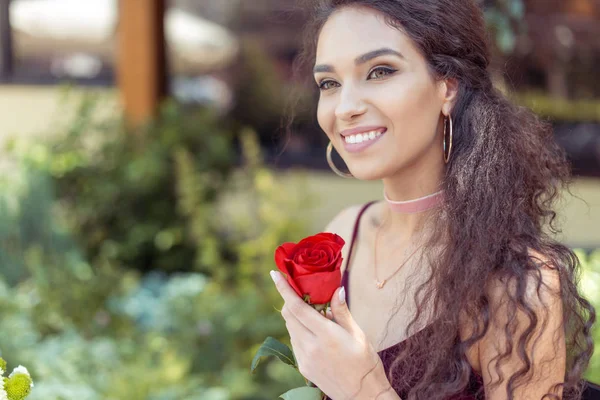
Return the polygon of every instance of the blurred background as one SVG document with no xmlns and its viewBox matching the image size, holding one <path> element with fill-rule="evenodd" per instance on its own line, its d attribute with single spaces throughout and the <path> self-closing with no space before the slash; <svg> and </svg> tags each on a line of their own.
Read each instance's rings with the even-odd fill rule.
<svg viewBox="0 0 600 400">
<path fill-rule="evenodd" d="M 299 51 L 301 30 L 308 14 L 294 0 L 0 0 L 0 353 L 12 366 L 27 365 L 36 384 L 30 399 L 160 399 L 247 400 L 271 399 L 304 382 L 287 366 L 266 359 L 252 376 L 249 362 L 266 335 L 286 340 L 285 324 L 274 308 L 280 301 L 268 275 L 276 246 L 320 231 L 341 208 L 381 197 L 381 183 L 340 179 L 329 170 L 325 160 L 326 139 L 314 119 L 315 87 L 294 72 L 293 62 Z M 556 138 L 566 150 L 574 170 L 572 194 L 564 193 L 558 213 L 564 232 L 557 238 L 575 250 L 583 265 L 581 291 L 600 309 L 600 79 L 596 76 L 600 57 L 600 0 L 482 0 L 494 53 L 491 69 L 495 84 L 510 97 L 553 123 Z M 600 354 L 597 350 L 585 378 L 600 383 Z M 286 116 L 292 105 L 296 114 L 290 138 L 285 137 Z M 600 330 L 593 331 L 599 345 Z"/>
</svg>

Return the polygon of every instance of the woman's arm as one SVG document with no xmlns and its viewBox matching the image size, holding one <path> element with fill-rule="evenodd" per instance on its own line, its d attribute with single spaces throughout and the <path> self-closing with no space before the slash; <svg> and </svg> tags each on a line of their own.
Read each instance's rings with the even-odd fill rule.
<svg viewBox="0 0 600 400">
<path fill-rule="evenodd" d="M 505 283 L 496 281 L 491 283 L 487 291 L 490 302 L 490 328 L 479 344 L 479 357 L 485 389 L 485 399 L 490 400 L 506 400 L 509 380 L 514 373 L 526 371 L 528 365 L 532 369 L 514 382 L 514 399 L 540 399 L 547 393 L 553 393 L 562 399 L 562 390 L 551 392 L 553 385 L 564 382 L 566 363 L 566 355 L 559 273 L 555 270 L 545 267 L 540 270 L 540 280 L 533 273 L 527 276 L 523 299 L 530 309 L 519 307 L 515 309 L 509 306 L 509 299 L 517 297 L 516 282 Z M 524 332 L 532 333 L 528 343 L 518 341 Z M 493 386 L 490 384 L 498 381 L 501 376 L 503 380 L 499 385 Z M 538 292 L 536 289 L 538 280 L 542 281 Z M 526 354 L 530 365 L 523 359 Z M 533 328 L 535 320 L 538 326 Z"/>
<path fill-rule="evenodd" d="M 379 363 L 369 376 L 365 376 L 365 383 L 363 389 L 354 399 L 358 400 L 402 400 L 392 387 L 386 375 L 381 363 Z"/>
</svg>

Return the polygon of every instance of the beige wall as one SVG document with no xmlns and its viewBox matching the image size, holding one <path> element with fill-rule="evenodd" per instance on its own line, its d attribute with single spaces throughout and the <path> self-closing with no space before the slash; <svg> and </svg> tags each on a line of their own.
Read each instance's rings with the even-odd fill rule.
<svg viewBox="0 0 600 400">
<path fill-rule="evenodd" d="M 69 88 L 65 86 L 26 86 L 0 85 L 0 145 L 3 145 L 8 137 L 20 136 L 33 137 L 50 135 L 59 133 L 68 121 L 72 119 L 83 97 L 84 90 L 76 88 Z M 99 102 L 98 115 L 99 119 L 108 113 L 118 112 L 119 108 L 115 89 L 85 89 L 98 95 Z"/>
</svg>

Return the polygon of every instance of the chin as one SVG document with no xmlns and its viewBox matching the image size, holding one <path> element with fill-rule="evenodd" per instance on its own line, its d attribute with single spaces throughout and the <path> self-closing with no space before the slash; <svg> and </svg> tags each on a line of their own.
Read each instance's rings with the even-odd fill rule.
<svg viewBox="0 0 600 400">
<path fill-rule="evenodd" d="M 358 171 L 355 173 L 354 171 L 350 171 L 354 177 L 355 179 L 367 181 L 382 180 L 383 176 L 380 172 L 376 171 L 372 171 L 361 169 L 363 170 Z"/>
</svg>

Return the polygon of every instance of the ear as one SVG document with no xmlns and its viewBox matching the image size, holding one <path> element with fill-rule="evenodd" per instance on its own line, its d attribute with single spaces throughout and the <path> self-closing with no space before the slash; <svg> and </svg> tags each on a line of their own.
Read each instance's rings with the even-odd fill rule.
<svg viewBox="0 0 600 400">
<path fill-rule="evenodd" d="M 440 94 L 442 102 L 442 112 L 444 116 L 448 116 L 452 110 L 454 106 L 458 94 L 459 84 L 458 80 L 455 78 L 449 78 L 441 81 L 440 84 Z"/>
</svg>

